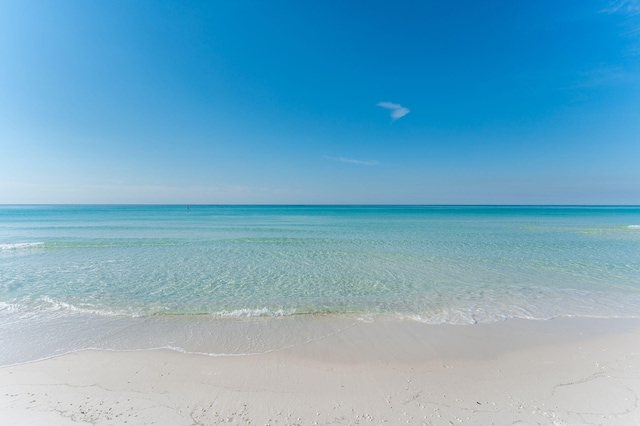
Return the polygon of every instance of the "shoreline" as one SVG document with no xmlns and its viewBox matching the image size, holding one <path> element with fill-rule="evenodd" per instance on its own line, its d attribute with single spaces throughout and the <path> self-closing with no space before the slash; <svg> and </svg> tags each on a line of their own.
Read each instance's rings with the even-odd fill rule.
<svg viewBox="0 0 640 426">
<path fill-rule="evenodd" d="M 306 314 L 275 316 L 252 316 L 220 317 L 208 315 L 155 315 L 139 317 L 94 315 L 81 313 L 70 316 L 29 317 L 7 323 L 0 332 L 0 340 L 9 343 L 0 347 L 0 368 L 45 360 L 84 351 L 130 351 L 171 350 L 181 353 L 217 357 L 259 355 L 301 346 L 342 333 L 355 326 L 360 331 L 351 339 L 359 339 L 359 334 L 368 334 L 371 342 L 377 341 L 376 333 L 405 335 L 401 345 L 424 332 L 429 335 L 437 336 L 446 347 L 443 330 L 449 330 L 460 336 L 473 336 L 488 328 L 503 329 L 512 335 L 511 346 L 528 345 L 538 331 L 547 329 L 545 325 L 531 326 L 537 323 L 549 323 L 566 328 L 563 338 L 572 338 L 573 333 L 584 333 L 587 328 L 583 324 L 572 328 L 570 324 L 601 323 L 621 324 L 640 322 L 640 317 L 562 317 L 545 319 L 539 318 L 506 318 L 500 321 L 469 323 L 446 322 L 442 323 L 425 322 L 410 316 L 381 316 Z M 521 334 L 512 332 L 513 326 L 534 332 L 523 340 Z M 421 356 L 425 356 L 425 348 L 415 347 L 414 351 L 422 350 Z M 390 327 L 397 332 L 389 332 Z"/>
<path fill-rule="evenodd" d="M 631 425 L 640 423 L 640 319 L 565 318 L 545 321 L 511 319 L 501 323 L 466 325 L 430 325 L 407 321 L 361 322 L 314 340 L 262 354 L 234 356 L 211 356 L 176 352 L 167 349 L 126 351 L 83 350 L 43 360 L 0 368 L 0 417 L 16 424 L 147 424 L 178 425 L 231 423 L 236 424 L 450 424 L 508 424 L 520 421 L 529 424 L 582 424 Z"/>
</svg>

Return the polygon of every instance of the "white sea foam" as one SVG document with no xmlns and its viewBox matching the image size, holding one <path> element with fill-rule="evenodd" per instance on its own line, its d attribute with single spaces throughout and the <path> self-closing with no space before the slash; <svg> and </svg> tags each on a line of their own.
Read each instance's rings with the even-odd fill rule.
<svg viewBox="0 0 640 426">
<path fill-rule="evenodd" d="M 631 229 L 640 229 L 640 225 L 628 225 L 628 228 Z"/>
<path fill-rule="evenodd" d="M 138 317 L 140 315 L 127 312 L 118 312 L 114 310 L 102 309 L 88 305 L 80 307 L 66 302 L 58 301 L 46 296 L 37 299 L 40 303 L 37 308 L 37 311 L 44 312 L 64 312 L 80 314 L 89 314 L 109 317 L 120 316 Z"/>
<path fill-rule="evenodd" d="M 237 357 L 257 355 L 272 351 L 260 352 L 234 353 L 229 353 L 207 352 L 188 350 L 184 348 L 175 346 L 160 346 L 152 348 L 144 349 L 140 349 L 128 350 L 131 352 L 139 352 L 153 350 L 169 350 L 181 353 L 188 354 L 201 355 L 213 357 Z"/>
<path fill-rule="evenodd" d="M 35 242 L 31 243 L 18 243 L 8 244 L 6 243 L 0 244 L 0 251 L 20 250 L 25 249 L 29 249 L 38 248 L 44 245 L 44 242 Z"/>
<path fill-rule="evenodd" d="M 3 311 L 12 313 L 19 312 L 22 307 L 21 305 L 13 303 L 4 302 L 0 301 L 0 311 Z"/>
<path fill-rule="evenodd" d="M 372 314 L 364 314 L 366 315 L 361 315 L 357 317 L 357 320 L 364 323 L 374 323 L 375 321 L 375 316 Z"/>
<path fill-rule="evenodd" d="M 265 307 L 260 309 L 239 309 L 231 311 L 222 311 L 215 313 L 216 316 L 225 317 L 276 317 L 294 314 L 296 312 L 286 312 L 282 309 L 276 310 L 272 310 Z"/>
</svg>

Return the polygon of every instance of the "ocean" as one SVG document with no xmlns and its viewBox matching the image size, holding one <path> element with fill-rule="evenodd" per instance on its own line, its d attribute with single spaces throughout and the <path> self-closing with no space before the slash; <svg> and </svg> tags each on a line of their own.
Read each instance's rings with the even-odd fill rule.
<svg viewBox="0 0 640 426">
<path fill-rule="evenodd" d="M 83 349 L 133 350 L 163 348 L 216 355 L 237 355 L 269 351 L 316 339 L 360 321 L 416 321 L 432 324 L 470 324 L 502 321 L 512 318 L 547 320 L 561 317 L 640 318 L 640 207 L 464 206 L 257 206 L 3 205 L 0 212 L 0 366 L 25 362 Z"/>
</svg>

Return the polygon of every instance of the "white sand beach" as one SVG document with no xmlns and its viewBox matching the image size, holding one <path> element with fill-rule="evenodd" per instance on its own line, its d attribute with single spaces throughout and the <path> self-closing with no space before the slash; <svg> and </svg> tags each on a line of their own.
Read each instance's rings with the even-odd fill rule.
<svg viewBox="0 0 640 426">
<path fill-rule="evenodd" d="M 413 424 L 440 425 L 467 424 L 640 425 L 640 319 L 560 319 L 548 321 L 511 320 L 500 323 L 461 326 L 431 325 L 405 321 L 358 322 L 342 331 L 295 347 L 258 355 L 216 357 L 163 350 L 137 351 L 82 351 L 36 362 L 0 368 L 0 416 L 3 424 L 30 425 L 90 425 L 127 424 L 185 425 L 248 424 L 254 425 Z"/>
</svg>

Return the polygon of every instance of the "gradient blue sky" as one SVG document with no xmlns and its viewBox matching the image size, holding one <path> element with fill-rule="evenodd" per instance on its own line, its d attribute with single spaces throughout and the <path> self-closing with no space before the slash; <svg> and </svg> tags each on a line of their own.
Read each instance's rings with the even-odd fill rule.
<svg viewBox="0 0 640 426">
<path fill-rule="evenodd" d="M 640 0 L 511 1 L 257 1 L 0 1 L 0 203 L 352 203 L 449 204 L 640 204 Z"/>
</svg>

